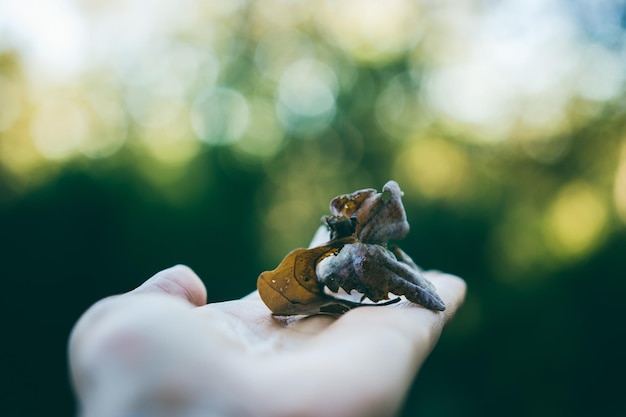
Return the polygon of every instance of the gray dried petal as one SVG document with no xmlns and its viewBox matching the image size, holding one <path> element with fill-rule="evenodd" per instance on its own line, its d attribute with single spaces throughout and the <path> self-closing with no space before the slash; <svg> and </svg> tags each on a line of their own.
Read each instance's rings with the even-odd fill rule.
<svg viewBox="0 0 626 417">
<path fill-rule="evenodd" d="M 403 194 L 398 184 L 394 181 L 389 181 L 383 186 L 382 193 L 378 193 L 373 189 L 360 190 L 353 193 L 335 197 L 330 204 L 330 208 L 333 220 L 340 217 L 349 218 L 356 216 L 357 222 L 355 232 L 355 237 L 362 242 L 384 244 L 390 240 L 399 240 L 404 238 L 408 233 L 410 229 L 401 199 Z"/>
<path fill-rule="evenodd" d="M 445 305 L 436 292 L 433 285 L 425 278 L 411 260 L 412 265 L 399 261 L 391 251 L 378 244 L 356 243 L 345 245 L 337 255 L 326 259 L 318 265 L 316 272 L 319 282 L 327 286 L 331 291 L 336 292 L 341 288 L 349 293 L 354 290 L 358 291 L 374 302 L 389 299 L 389 293 L 397 295 L 404 295 L 409 301 L 422 305 L 428 309 L 441 311 L 445 310 Z"/>
<path fill-rule="evenodd" d="M 391 245 L 390 249 L 396 257 L 398 261 L 408 265 L 410 268 L 420 275 L 422 275 L 422 270 L 413 260 L 410 256 L 403 251 L 396 245 Z M 434 292 L 436 292 L 436 288 L 428 279 L 424 278 L 423 280 L 423 284 L 428 287 Z"/>
<path fill-rule="evenodd" d="M 385 243 L 391 240 L 399 240 L 404 238 L 409 233 L 410 227 L 406 217 L 406 213 L 401 199 L 403 194 L 398 185 L 395 181 L 389 181 L 383 186 L 382 193 L 377 194 L 371 199 L 373 200 L 369 212 L 363 212 L 362 216 L 365 220 L 361 223 L 360 234 L 357 229 L 357 238 L 363 242 L 374 243 Z M 390 193 L 390 198 L 386 199 L 383 197 L 386 192 Z M 357 219 L 361 213 L 357 212 Z"/>
</svg>

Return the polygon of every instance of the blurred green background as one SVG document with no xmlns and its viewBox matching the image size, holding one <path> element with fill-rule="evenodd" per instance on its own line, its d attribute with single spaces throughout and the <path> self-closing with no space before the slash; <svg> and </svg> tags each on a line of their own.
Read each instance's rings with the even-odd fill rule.
<svg viewBox="0 0 626 417">
<path fill-rule="evenodd" d="M 2 416 L 73 415 L 75 407 L 67 376 L 66 343 L 73 324 L 87 307 L 102 297 L 132 289 L 155 272 L 179 262 L 189 265 L 205 280 L 210 302 L 238 298 L 252 291 L 259 272 L 273 268 L 290 249 L 306 246 L 333 196 L 366 187 L 380 188 L 389 178 L 400 182 L 412 231 L 401 246 L 421 265 L 464 276 L 469 287 L 466 303 L 417 378 L 405 407 L 405 416 L 549 416 L 626 415 L 623 398 L 626 268 L 626 2 L 622 0 L 476 1 L 345 0 L 341 1 L 269 0 L 112 0 L 58 0 L 46 2 L 9 0 L 0 3 L 0 212 L 2 308 Z"/>
</svg>

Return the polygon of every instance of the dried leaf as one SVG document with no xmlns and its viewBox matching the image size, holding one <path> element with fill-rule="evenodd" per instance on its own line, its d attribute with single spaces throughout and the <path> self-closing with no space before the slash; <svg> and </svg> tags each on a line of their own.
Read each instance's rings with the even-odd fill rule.
<svg viewBox="0 0 626 417">
<path fill-rule="evenodd" d="M 389 300 L 389 294 L 404 295 L 409 301 L 422 305 L 428 309 L 442 311 L 445 307 L 435 288 L 422 274 L 420 269 L 410 257 L 395 245 L 387 250 L 387 241 L 403 239 L 410 230 L 401 198 L 403 194 L 396 181 L 388 181 L 379 194 L 375 189 L 365 189 L 336 197 L 330 203 L 331 214 L 322 218 L 329 228 L 331 240 L 324 245 L 308 249 L 297 249 L 288 254 L 276 269 L 262 273 L 256 283 L 262 299 L 275 315 L 314 314 L 319 312 L 342 313 L 349 309 L 367 304 L 337 298 L 325 293 L 324 286 L 336 294 L 341 288 L 348 293 L 356 291 L 380 306 L 397 302 L 398 298 L 382 303 L 378 301 Z"/>
</svg>

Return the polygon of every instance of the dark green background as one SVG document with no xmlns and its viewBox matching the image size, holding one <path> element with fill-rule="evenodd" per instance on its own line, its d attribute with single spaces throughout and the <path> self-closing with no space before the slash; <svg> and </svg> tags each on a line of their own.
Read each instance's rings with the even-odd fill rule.
<svg viewBox="0 0 626 417">
<path fill-rule="evenodd" d="M 258 259 L 258 245 L 271 244 L 272 236 L 260 236 L 252 220 L 254 191 L 259 187 L 261 175 L 224 168 L 216 160 L 226 149 L 201 155 L 196 163 L 211 165 L 220 186 L 205 193 L 190 207 L 174 208 L 159 201 L 141 180 L 118 166 L 115 170 L 97 164 L 88 170 L 70 167 L 51 183 L 18 200 L 3 203 L 0 209 L 2 234 L 3 330 L 2 354 L 5 383 L 1 415 L 71 415 L 75 407 L 67 379 L 66 341 L 73 324 L 88 306 L 102 297 L 131 289 L 157 271 L 177 263 L 189 264 L 204 280 L 211 302 L 240 297 L 253 290 L 258 272 L 274 266 L 266 259 Z M 621 229 L 590 258 L 536 280 L 531 278 L 516 284 L 503 284 L 490 274 L 484 250 L 492 214 L 468 213 L 434 204 L 407 208 L 413 230 L 402 246 L 425 267 L 444 270 L 466 278 L 469 288 L 467 304 L 447 330 L 418 377 L 406 405 L 406 415 L 451 416 L 620 415 L 626 411 L 621 395 L 624 370 L 623 352 L 625 337 L 624 310 L 626 234 Z"/>
</svg>

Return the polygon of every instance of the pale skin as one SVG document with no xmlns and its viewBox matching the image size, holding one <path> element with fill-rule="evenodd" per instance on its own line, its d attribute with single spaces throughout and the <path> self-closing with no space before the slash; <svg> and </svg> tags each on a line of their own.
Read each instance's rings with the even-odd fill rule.
<svg viewBox="0 0 626 417">
<path fill-rule="evenodd" d="M 256 292 L 239 300 L 208 304 L 206 290 L 200 278 L 188 267 L 176 266 L 160 272 L 129 293 L 104 299 L 92 306 L 77 323 L 70 338 L 69 349 L 70 370 L 82 417 L 179 416 L 184 417 L 279 416 L 393 416 L 399 412 L 413 379 L 438 340 L 443 329 L 463 302 L 466 286 L 461 278 L 437 272 L 425 272 L 425 276 L 434 284 L 446 307 L 444 312 L 434 312 L 406 301 L 383 307 L 358 307 L 337 318 L 327 315 L 281 318 L 273 317 Z"/>
</svg>

